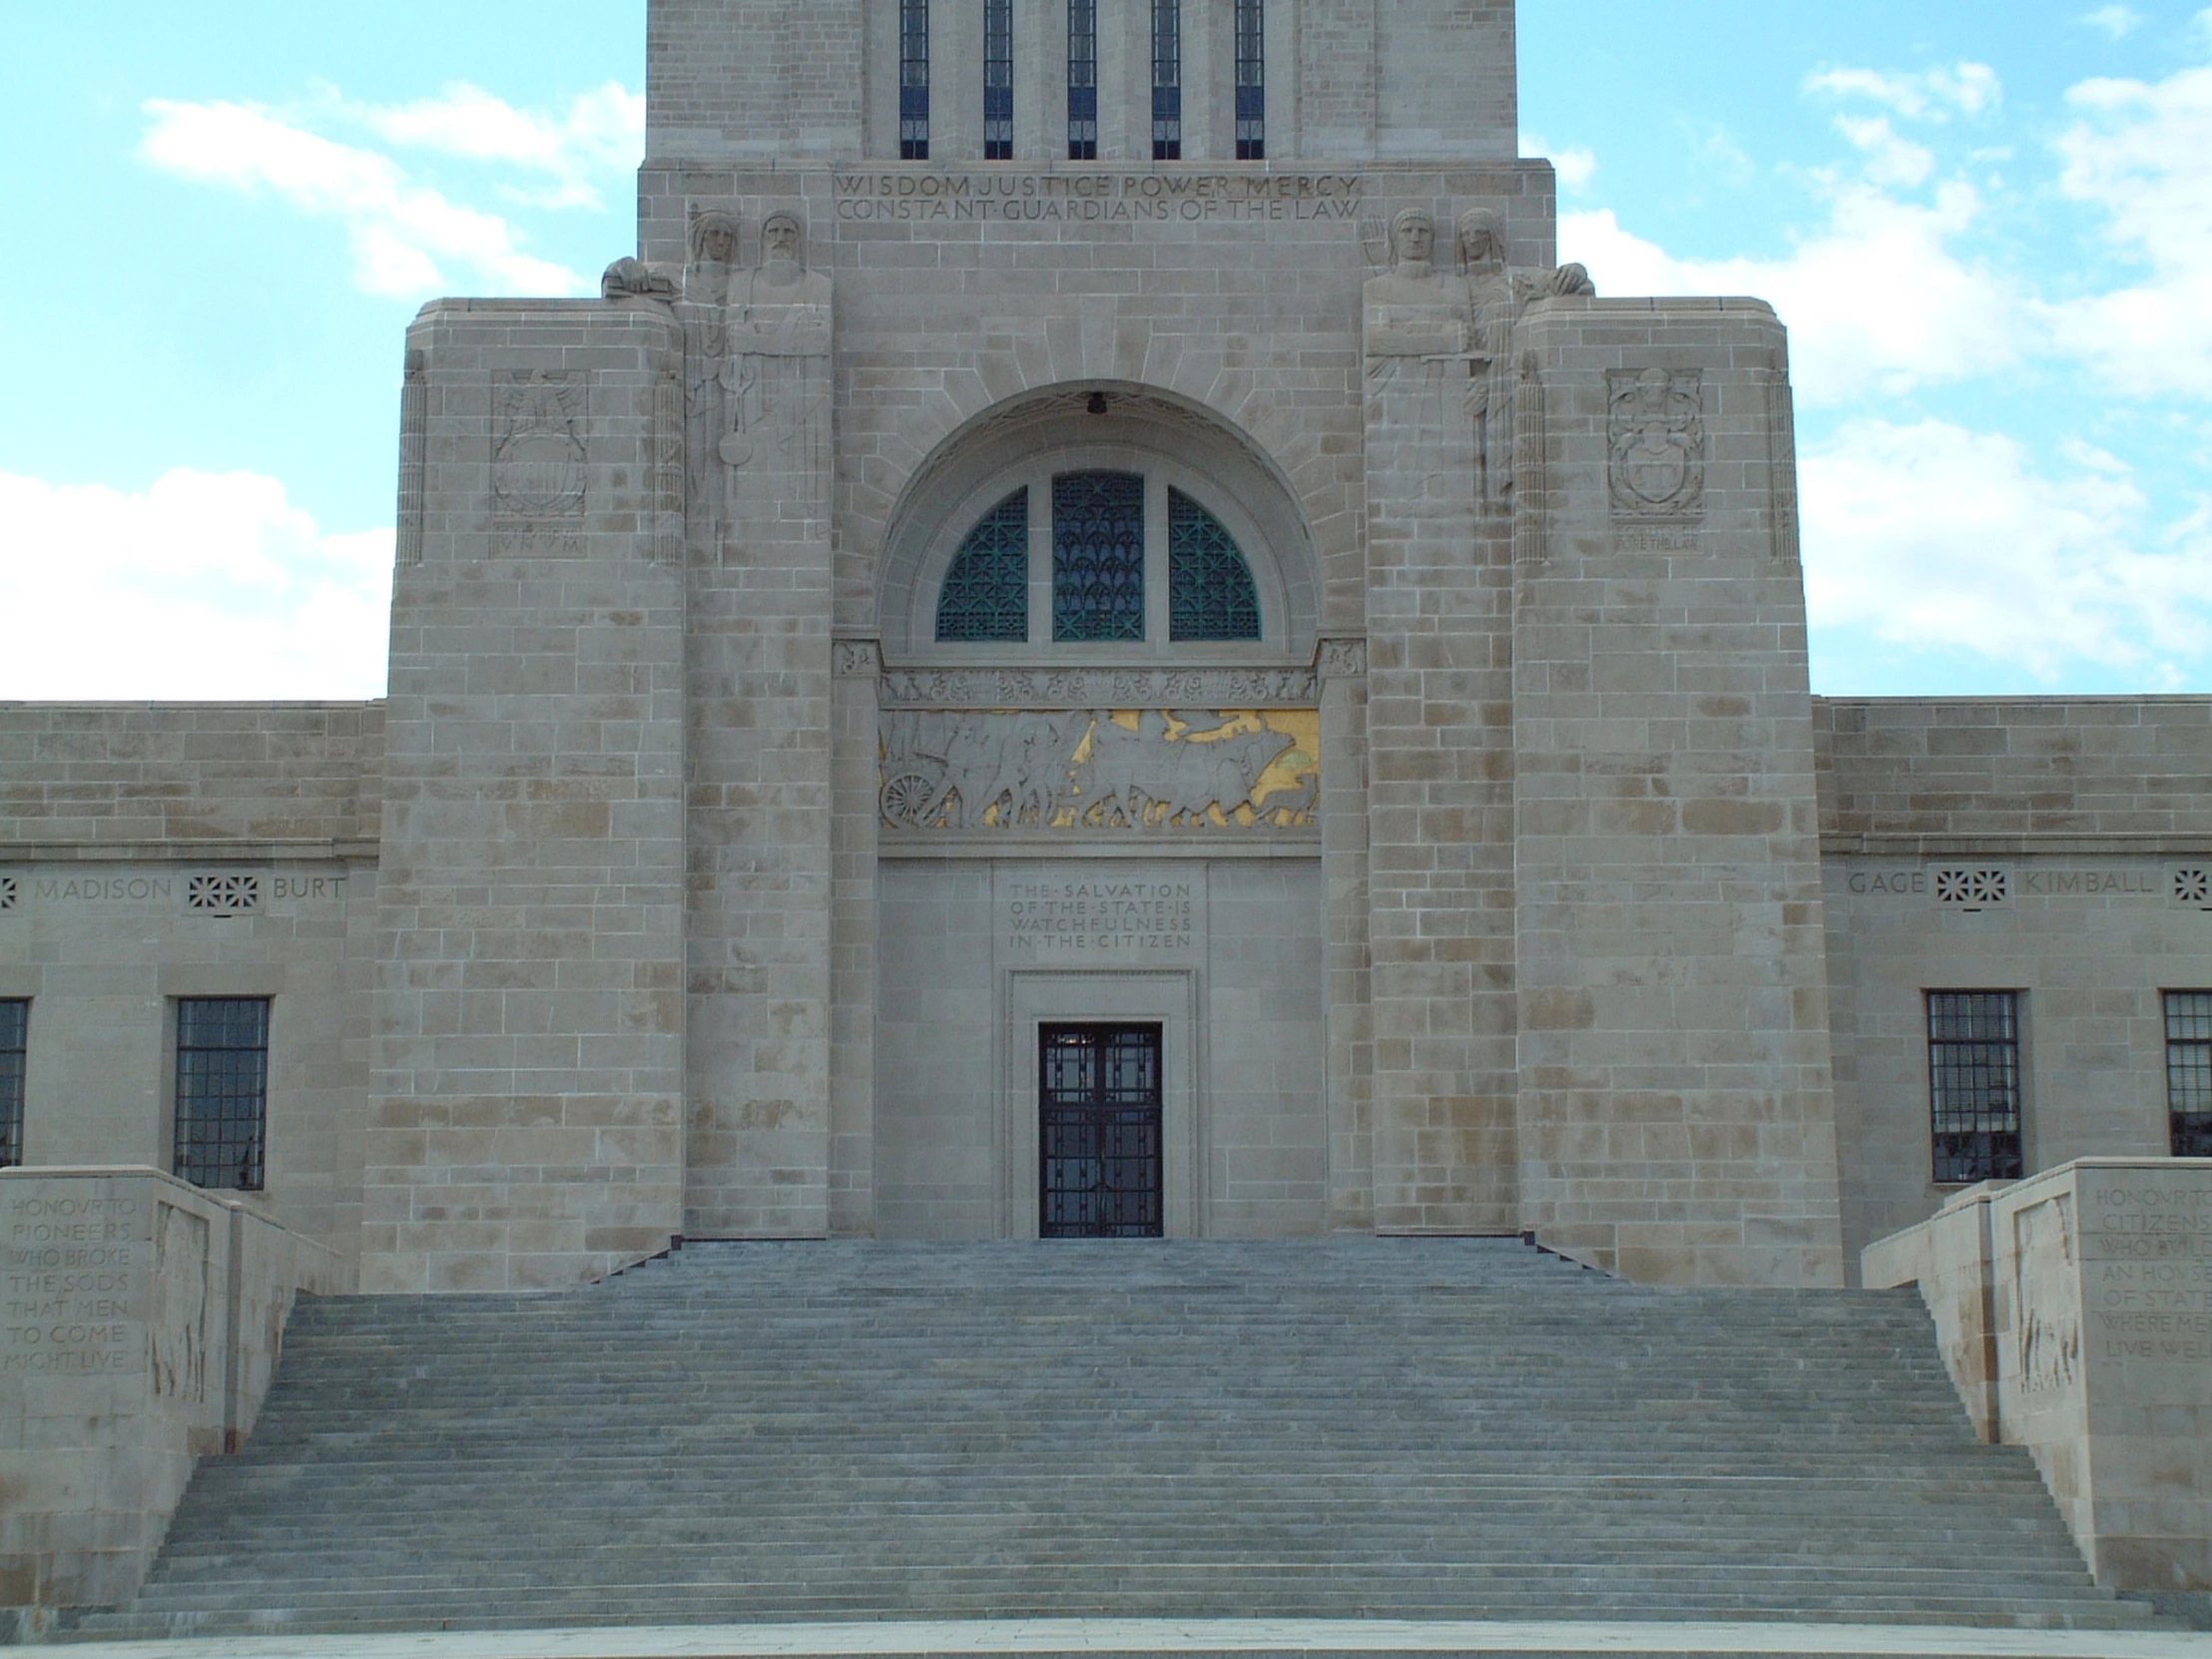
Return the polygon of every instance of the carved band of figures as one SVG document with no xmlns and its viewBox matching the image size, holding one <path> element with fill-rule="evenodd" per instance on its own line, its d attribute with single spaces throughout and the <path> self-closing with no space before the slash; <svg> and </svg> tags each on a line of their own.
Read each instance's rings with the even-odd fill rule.
<svg viewBox="0 0 2212 1659">
<path fill-rule="evenodd" d="M 1052 712 L 885 711 L 880 720 L 879 812 L 886 828 L 909 832 L 956 830 L 1110 832 L 1297 830 L 1314 827 L 1320 798 L 1319 711 L 1119 711 L 1098 709 Z"/>
</svg>

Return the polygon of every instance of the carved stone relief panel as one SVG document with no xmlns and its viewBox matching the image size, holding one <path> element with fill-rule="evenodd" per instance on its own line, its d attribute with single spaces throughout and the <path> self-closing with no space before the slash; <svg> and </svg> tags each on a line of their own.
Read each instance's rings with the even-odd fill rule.
<svg viewBox="0 0 2212 1659">
<path fill-rule="evenodd" d="M 1608 370 L 1608 476 L 1613 515 L 1627 519 L 1690 519 L 1703 513 L 1707 452 L 1703 371 L 1654 368 Z"/>
<path fill-rule="evenodd" d="M 1027 713 L 886 709 L 880 719 L 879 811 L 886 828 L 916 833 L 955 830 L 1139 834 L 1166 830 L 1219 831 L 1304 830 L 1314 826 L 1320 794 L 1320 716 L 1318 710 L 1222 711 L 1100 709 Z"/>
<path fill-rule="evenodd" d="M 2013 1286 L 2018 1373 L 2022 1392 L 2036 1393 L 2073 1387 L 2080 1376 L 2082 1334 L 2076 1282 L 2076 1236 L 2072 1195 L 2063 1195 L 2021 1211 L 2014 1217 L 2015 1277 Z"/>
<path fill-rule="evenodd" d="M 206 1219 L 168 1204 L 158 1204 L 155 1233 L 156 1281 L 150 1335 L 150 1359 L 155 1394 L 193 1402 L 207 1398 L 209 1272 L 210 1227 Z"/>
<path fill-rule="evenodd" d="M 589 398 L 585 376 L 578 372 L 522 371 L 502 374 L 493 385 L 492 485 L 495 521 L 501 552 L 578 553 L 588 485 L 586 436 Z"/>
</svg>

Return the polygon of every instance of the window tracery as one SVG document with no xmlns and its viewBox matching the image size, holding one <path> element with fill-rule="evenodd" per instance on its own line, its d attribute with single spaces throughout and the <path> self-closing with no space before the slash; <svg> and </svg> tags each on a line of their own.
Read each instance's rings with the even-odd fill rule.
<svg viewBox="0 0 2212 1659">
<path fill-rule="evenodd" d="M 1025 642 L 1028 635 L 1028 488 L 1022 487 L 1005 498 L 975 525 L 963 542 L 945 578 L 938 604 L 935 636 L 939 642 Z"/>
<path fill-rule="evenodd" d="M 1144 537 L 1144 480 L 1140 475 L 1116 472 L 1080 472 L 1057 475 L 1053 481 L 1053 639 L 1057 642 L 1141 641 L 1145 636 Z"/>
<path fill-rule="evenodd" d="M 1169 490 L 1171 639 L 1177 643 L 1255 641 L 1262 637 L 1260 602 L 1249 564 L 1230 533 L 1211 512 L 1180 490 Z"/>
</svg>

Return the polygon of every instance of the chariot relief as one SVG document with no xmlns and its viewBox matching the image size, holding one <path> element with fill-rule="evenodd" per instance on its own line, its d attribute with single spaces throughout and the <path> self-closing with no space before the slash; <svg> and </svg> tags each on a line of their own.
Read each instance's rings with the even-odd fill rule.
<svg viewBox="0 0 2212 1659">
<path fill-rule="evenodd" d="M 1319 713 L 1314 711 L 1095 711 L 1051 713 L 887 711 L 881 718 L 879 808 L 885 826 L 900 830 L 1044 830 L 1125 832 L 1304 829 L 1315 824 L 1319 797 Z"/>
</svg>

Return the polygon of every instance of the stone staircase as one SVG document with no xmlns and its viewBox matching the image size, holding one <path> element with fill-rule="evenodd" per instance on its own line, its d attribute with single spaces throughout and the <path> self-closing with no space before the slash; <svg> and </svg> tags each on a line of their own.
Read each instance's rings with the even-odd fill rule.
<svg viewBox="0 0 2212 1659">
<path fill-rule="evenodd" d="M 2149 1611 L 2094 1589 L 2024 1453 L 1976 1444 L 1937 1361 L 1931 1326 L 1912 1292 L 1799 1294 L 1641 1290 L 1502 1241 L 1360 1241 L 1292 1244 L 696 1245 L 599 1286 L 566 1295 L 302 1301 L 257 1435 L 244 1456 L 202 1463 L 151 1582 L 130 1609 L 73 1616 L 66 1638 L 698 1622 L 1058 1617 L 1893 1621 L 2127 1630 L 2152 1627 Z"/>
</svg>

